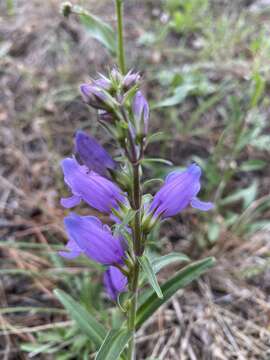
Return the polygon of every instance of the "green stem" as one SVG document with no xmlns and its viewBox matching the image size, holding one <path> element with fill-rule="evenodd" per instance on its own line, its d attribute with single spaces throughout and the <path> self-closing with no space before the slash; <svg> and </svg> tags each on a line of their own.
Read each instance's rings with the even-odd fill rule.
<svg viewBox="0 0 270 360">
<path fill-rule="evenodd" d="M 125 53 L 124 49 L 123 32 L 123 0 L 115 0 L 116 7 L 118 35 L 118 62 L 119 68 L 123 75 L 124 73 L 125 75 Z"/>
<path fill-rule="evenodd" d="M 133 228 L 134 258 L 134 266 L 133 268 L 130 286 L 130 291 L 132 295 L 130 303 L 130 307 L 128 313 L 128 329 L 132 332 L 132 336 L 128 346 L 127 356 L 128 354 L 128 360 L 136 360 L 136 354 L 135 338 L 136 330 L 136 313 L 137 309 L 138 287 L 140 267 L 137 256 L 142 254 L 141 216 L 140 212 L 141 202 L 141 190 L 139 168 L 135 144 L 130 133 L 129 136 L 129 140 L 131 148 L 131 155 L 128 151 L 128 156 L 133 168 L 133 187 L 130 201 L 134 210 L 136 213 Z M 118 65 L 121 72 L 125 75 L 125 55 L 123 35 L 123 0 L 115 0 L 117 20 L 118 40 Z"/>
<path fill-rule="evenodd" d="M 136 328 L 136 315 L 137 307 L 138 289 L 138 285 L 140 266 L 137 257 L 138 256 L 142 255 L 143 250 L 142 249 L 141 219 L 140 209 L 141 203 L 141 190 L 140 186 L 139 163 L 133 163 L 133 186 L 132 201 L 133 207 L 136 212 L 134 224 L 133 229 L 133 233 L 134 249 L 135 255 L 133 273 L 132 280 L 130 288 L 132 295 L 130 307 L 128 315 L 128 327 L 131 332 L 132 330 L 132 337 L 128 346 L 128 360 L 135 360 L 136 358 L 135 338 Z"/>
<path fill-rule="evenodd" d="M 135 342 L 136 326 L 136 315 L 137 307 L 138 289 L 139 271 L 140 269 L 138 260 L 137 259 L 134 267 L 133 280 L 131 288 L 131 291 L 133 294 L 130 305 L 128 316 L 128 327 L 131 332 L 132 330 L 132 336 L 128 345 L 128 360 L 135 360 L 136 358 L 136 346 Z"/>
</svg>

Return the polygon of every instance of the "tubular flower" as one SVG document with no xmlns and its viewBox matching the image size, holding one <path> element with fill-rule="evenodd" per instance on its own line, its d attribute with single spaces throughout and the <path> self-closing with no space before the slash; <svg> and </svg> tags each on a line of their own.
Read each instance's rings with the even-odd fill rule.
<svg viewBox="0 0 270 360">
<path fill-rule="evenodd" d="M 195 164 L 191 164 L 185 171 L 176 171 L 169 174 L 166 179 L 164 184 L 154 197 L 150 207 L 151 212 L 155 217 L 160 216 L 162 219 L 173 216 L 180 212 L 190 204 L 194 208 L 204 211 L 207 211 L 213 208 L 213 204 L 209 202 L 204 202 L 198 199 L 196 196 L 200 190 L 200 182 L 201 170 L 199 166 Z"/>
<path fill-rule="evenodd" d="M 65 229 L 68 235 L 69 240 L 66 246 L 66 251 L 61 251 L 60 255 L 70 259 L 74 258 L 82 253 L 92 260 L 104 265 L 122 264 L 125 256 L 125 248 L 123 240 L 119 237 L 113 236 L 108 226 L 103 224 L 99 219 L 93 216 L 80 216 L 74 213 L 72 213 L 64 219 Z"/>
<path fill-rule="evenodd" d="M 101 109 L 106 110 L 112 105 L 108 96 L 105 92 L 103 87 L 101 87 L 99 81 L 98 83 L 98 80 L 92 84 L 83 84 L 80 86 L 80 90 L 83 98 L 86 103 L 96 109 Z"/>
<path fill-rule="evenodd" d="M 148 103 L 145 98 L 141 92 L 142 91 L 137 91 L 137 92 L 134 97 L 133 102 L 132 108 L 135 119 L 136 128 L 140 133 L 147 134 L 148 130 L 149 116 L 149 107 Z"/>
<path fill-rule="evenodd" d="M 106 176 L 107 169 L 114 169 L 116 166 L 116 164 L 111 157 L 103 147 L 91 136 L 82 131 L 77 131 L 75 138 L 75 151 L 82 163 L 87 166 L 89 170 L 92 170 L 102 176 Z"/>
<path fill-rule="evenodd" d="M 124 90 L 128 90 L 138 83 L 140 79 L 140 75 L 139 73 L 135 73 L 130 70 L 125 76 L 123 80 L 123 84 Z"/>
<path fill-rule="evenodd" d="M 104 275 L 104 285 L 109 296 L 111 300 L 115 301 L 116 300 L 119 293 L 127 291 L 127 277 L 124 275 L 122 273 L 119 269 L 114 266 L 110 266 L 106 271 Z"/>
<path fill-rule="evenodd" d="M 109 180 L 99 175 L 93 171 L 89 171 L 86 166 L 77 164 L 79 163 L 73 158 L 66 158 L 61 163 L 62 168 L 64 175 L 64 180 L 69 187 L 73 195 L 68 198 L 62 198 L 61 201 L 62 206 L 69 208 L 73 207 L 79 204 L 82 199 L 84 201 L 92 207 L 104 213 L 111 213 L 112 208 L 118 208 L 120 203 L 124 202 L 125 198 L 122 193 L 119 187 Z"/>
</svg>

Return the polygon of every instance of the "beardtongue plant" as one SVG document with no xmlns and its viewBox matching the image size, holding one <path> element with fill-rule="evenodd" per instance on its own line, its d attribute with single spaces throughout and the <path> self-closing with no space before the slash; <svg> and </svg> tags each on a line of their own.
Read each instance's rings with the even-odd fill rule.
<svg viewBox="0 0 270 360">
<path fill-rule="evenodd" d="M 91 323 L 85 323 L 86 319 L 81 319 L 86 311 L 62 291 L 56 290 L 57 296 L 71 313 L 76 321 L 80 315 L 81 328 L 90 338 L 97 347 L 96 360 L 119 359 L 136 360 L 136 333 L 149 318 L 181 288 L 185 286 L 202 274 L 215 263 L 213 258 L 208 258 L 194 262 L 182 268 L 168 280 L 160 285 L 155 275 L 164 267 L 176 261 L 181 262 L 189 261 L 188 257 L 179 253 L 173 253 L 162 256 L 153 256 L 148 240 L 155 227 L 168 218 L 178 214 L 190 206 L 201 211 L 210 211 L 214 204 L 200 200 L 197 196 L 200 190 L 201 169 L 197 164 L 191 164 L 184 170 L 171 172 L 166 178 L 163 185 L 153 194 L 143 194 L 145 178 L 143 171 L 149 137 L 149 125 L 150 113 L 148 103 L 141 89 L 141 80 L 139 74 L 133 71 L 126 72 L 123 44 L 121 1 L 116 1 L 118 20 L 118 61 L 119 69 L 113 68 L 107 76 L 101 75 L 96 79 L 80 86 L 83 101 L 98 111 L 98 122 L 108 131 L 118 146 L 120 155 L 115 161 L 107 152 L 92 136 L 80 130 L 76 132 L 73 157 L 64 158 L 61 163 L 65 182 L 71 194 L 69 198 L 62 198 L 61 203 L 65 208 L 73 208 L 73 211 L 64 220 L 65 229 L 69 240 L 65 248 L 58 254 L 70 260 L 82 255 L 104 266 L 103 282 L 108 297 L 123 315 L 123 323 L 117 328 L 107 329 L 91 316 Z M 111 226 L 104 223 L 96 216 L 79 216 L 74 209 L 82 202 L 90 207 L 107 216 Z"/>
</svg>

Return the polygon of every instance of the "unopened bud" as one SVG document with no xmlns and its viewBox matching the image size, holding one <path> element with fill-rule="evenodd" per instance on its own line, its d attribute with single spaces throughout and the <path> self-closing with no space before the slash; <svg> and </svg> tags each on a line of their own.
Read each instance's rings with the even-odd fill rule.
<svg viewBox="0 0 270 360">
<path fill-rule="evenodd" d="M 132 73 L 130 70 L 125 76 L 123 80 L 123 85 L 124 91 L 128 91 L 130 89 L 138 83 L 140 79 L 140 77 L 139 73 Z"/>
<path fill-rule="evenodd" d="M 94 85 L 88 84 L 84 84 L 80 86 L 80 90 L 84 100 L 86 103 L 94 108 L 107 110 L 110 106 L 110 100 L 109 98 L 102 89 Z"/>
<path fill-rule="evenodd" d="M 109 91 L 111 88 L 111 83 L 108 79 L 102 78 L 98 78 L 100 79 L 94 80 L 93 85 L 94 85 L 102 89 Z"/>
<path fill-rule="evenodd" d="M 116 83 L 120 84 L 122 82 L 123 78 L 120 72 L 115 68 L 113 68 L 111 72 L 111 77 Z"/>
<path fill-rule="evenodd" d="M 145 98 L 141 92 L 142 91 L 137 91 L 133 100 L 133 103 L 132 108 L 135 120 L 135 125 L 137 133 L 137 134 L 141 136 L 141 135 L 145 136 L 146 135 L 148 131 L 149 115 L 149 107 L 148 103 Z"/>
</svg>

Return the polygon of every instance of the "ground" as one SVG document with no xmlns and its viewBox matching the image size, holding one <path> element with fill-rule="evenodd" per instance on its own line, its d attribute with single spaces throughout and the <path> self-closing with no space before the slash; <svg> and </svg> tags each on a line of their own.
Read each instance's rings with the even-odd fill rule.
<svg viewBox="0 0 270 360">
<path fill-rule="evenodd" d="M 203 196 L 217 204 L 214 214 L 203 216 L 190 210 L 168 222 L 161 228 L 162 242 L 156 247 L 162 254 L 171 250 L 185 252 L 194 260 L 210 255 L 217 257 L 217 265 L 203 277 L 178 294 L 138 333 L 139 359 L 270 359 L 269 256 L 270 252 L 269 231 L 269 150 L 270 146 L 269 133 L 269 25 L 270 13 L 267 1 L 190 1 L 196 5 L 189 9 L 179 6 L 177 1 L 125 0 L 125 36 L 129 67 L 142 72 L 144 91 L 152 105 L 150 126 L 152 131 L 165 131 L 149 148 L 149 157 L 164 157 L 180 167 L 196 160 L 205 170 Z M 114 155 L 116 146 L 99 127 L 95 114 L 81 100 L 77 87 L 98 72 L 104 72 L 116 62 L 102 46 L 92 38 L 74 15 L 67 19 L 60 14 L 60 1 L 6 1 L 0 3 L 0 126 L 0 190 L 0 235 L 0 295 L 0 353 L 2 359 L 84 359 L 89 349 L 53 293 L 56 287 L 65 289 L 103 317 L 95 300 L 95 292 L 100 293 L 100 272 L 96 269 L 90 271 L 86 261 L 65 262 L 56 254 L 66 241 L 62 223 L 65 213 L 59 204 L 60 197 L 66 193 L 59 165 L 61 159 L 72 152 L 72 138 L 77 128 L 92 132 Z M 79 3 L 115 27 L 113 1 L 102 0 L 98 4 L 92 0 Z M 147 168 L 147 176 L 164 177 L 168 169 L 162 165 Z M 160 275 L 160 282 L 179 269 L 179 265 L 174 265 Z M 108 308 L 109 302 L 101 292 L 102 301 Z M 79 339 L 76 348 L 74 339 Z"/>
</svg>

